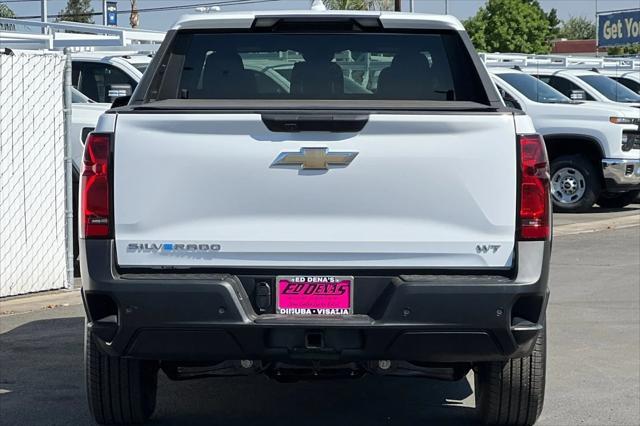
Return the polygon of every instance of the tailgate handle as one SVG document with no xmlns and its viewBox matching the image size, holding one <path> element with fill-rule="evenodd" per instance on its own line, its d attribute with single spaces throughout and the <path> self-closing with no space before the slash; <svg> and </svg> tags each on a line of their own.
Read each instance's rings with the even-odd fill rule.
<svg viewBox="0 0 640 426">
<path fill-rule="evenodd" d="M 311 131 L 330 132 L 358 132 L 363 129 L 369 118 L 368 114 L 348 115 L 344 114 L 334 115 L 304 114 L 305 115 L 293 114 L 262 114 L 262 120 L 268 129 L 273 132 L 307 132 Z"/>
</svg>

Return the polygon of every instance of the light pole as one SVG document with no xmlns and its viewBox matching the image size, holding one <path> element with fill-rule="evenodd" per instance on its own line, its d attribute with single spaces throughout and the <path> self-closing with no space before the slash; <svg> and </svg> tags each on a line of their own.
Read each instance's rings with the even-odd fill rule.
<svg viewBox="0 0 640 426">
<path fill-rule="evenodd" d="M 41 21 L 44 23 L 48 22 L 47 21 L 48 9 L 47 4 L 47 0 L 41 0 Z M 41 30 L 43 34 L 47 34 L 47 30 L 44 26 Z"/>
<path fill-rule="evenodd" d="M 596 35 L 596 40 L 599 40 L 598 27 L 598 0 L 595 0 L 595 15 Z M 595 51 L 595 56 L 597 57 L 599 56 L 598 43 L 599 42 L 596 42 Z"/>
<path fill-rule="evenodd" d="M 103 25 L 106 26 L 108 25 L 107 8 L 107 0 L 102 0 L 102 11 Z"/>
</svg>

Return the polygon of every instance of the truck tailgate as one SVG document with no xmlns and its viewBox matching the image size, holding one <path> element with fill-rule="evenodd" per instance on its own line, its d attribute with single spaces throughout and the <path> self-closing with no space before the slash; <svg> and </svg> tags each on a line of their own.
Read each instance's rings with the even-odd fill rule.
<svg viewBox="0 0 640 426">
<path fill-rule="evenodd" d="M 362 131 L 345 133 L 315 132 L 270 132 L 259 114 L 195 113 L 166 113 L 120 113 L 117 118 L 114 153 L 114 227 L 118 264 L 122 266 L 149 267 L 434 268 L 498 268 L 511 266 L 514 247 L 516 212 L 516 148 L 513 116 L 502 113 L 372 114 Z M 273 161 L 283 153 L 303 152 L 302 148 L 326 148 L 328 153 L 350 153 L 355 156 L 350 164 L 323 170 L 303 170 L 298 165 L 276 166 Z"/>
</svg>

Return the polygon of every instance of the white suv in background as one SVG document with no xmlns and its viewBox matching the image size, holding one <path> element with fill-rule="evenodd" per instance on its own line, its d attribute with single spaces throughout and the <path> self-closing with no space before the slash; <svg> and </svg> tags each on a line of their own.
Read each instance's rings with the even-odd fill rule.
<svg viewBox="0 0 640 426">
<path fill-rule="evenodd" d="M 127 96 L 131 94 L 139 82 L 145 69 L 150 63 L 152 58 L 150 54 L 134 52 L 103 52 L 84 52 L 72 54 L 72 81 L 75 88 L 96 102 L 111 103 L 116 97 Z"/>
<path fill-rule="evenodd" d="M 600 73 L 586 69 L 557 69 L 531 66 L 523 69 L 523 71 L 540 79 L 568 97 L 572 99 L 583 99 L 581 91 L 585 96 L 584 100 L 618 104 L 625 106 L 640 107 L 640 94 L 634 92 L 622 84 Z"/>
<path fill-rule="evenodd" d="M 622 207 L 633 202 L 640 189 L 640 134 L 638 127 L 640 123 L 640 110 L 617 104 L 605 104 L 596 102 L 576 103 L 553 88 L 532 76 L 512 68 L 490 68 L 490 72 L 494 81 L 507 105 L 523 111 L 532 118 L 537 131 L 544 137 L 551 164 L 551 186 L 555 211 L 574 212 L 587 211 L 595 202 L 603 207 Z"/>
</svg>

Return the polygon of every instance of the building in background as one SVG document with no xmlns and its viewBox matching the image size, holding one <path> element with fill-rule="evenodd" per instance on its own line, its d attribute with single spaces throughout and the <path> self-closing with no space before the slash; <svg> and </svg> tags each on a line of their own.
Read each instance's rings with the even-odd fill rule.
<svg viewBox="0 0 640 426">
<path fill-rule="evenodd" d="M 577 54 L 591 56 L 591 55 L 595 56 L 597 51 L 598 56 L 607 55 L 607 48 L 601 47 L 597 48 L 597 39 L 577 40 L 571 40 L 561 39 L 552 41 L 552 49 L 551 53 L 556 54 Z"/>
</svg>

